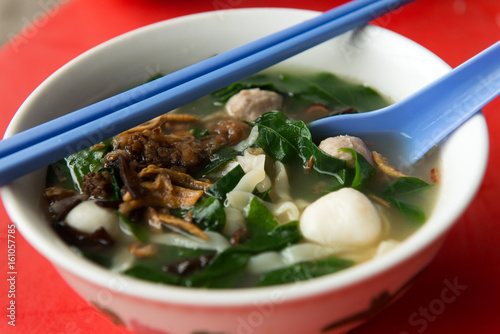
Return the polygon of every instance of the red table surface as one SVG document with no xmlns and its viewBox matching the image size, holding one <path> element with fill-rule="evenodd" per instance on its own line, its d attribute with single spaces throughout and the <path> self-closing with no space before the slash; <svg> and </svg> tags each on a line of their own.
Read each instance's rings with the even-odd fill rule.
<svg viewBox="0 0 500 334">
<path fill-rule="evenodd" d="M 497 283 L 500 279 L 500 251 L 496 248 L 500 241 L 500 207 L 496 199 L 500 191 L 500 175 L 497 171 L 500 161 L 500 98 L 484 108 L 491 139 L 489 162 L 485 178 L 475 198 L 451 231 L 440 253 L 403 297 L 376 317 L 351 333 L 497 333 L 500 329 L 500 290 Z M 287 7 L 325 11 L 346 1 L 250 0 L 216 0 L 210 1 L 192 0 L 188 2 L 160 0 L 73 0 L 47 11 L 53 0 L 39 1 L 40 10 L 35 21 L 0 49 L 0 133 L 4 132 L 12 116 L 31 91 L 54 71 L 71 59 L 99 43 L 138 27 L 177 16 L 219 9 L 253 7 Z M 0 278 L 0 333 L 129 333 L 125 328 L 115 326 L 70 289 L 49 263 L 23 239 L 19 232 L 16 236 L 16 285 L 15 290 L 16 316 L 15 327 L 8 325 L 9 286 L 7 279 L 7 244 L 8 226 L 11 222 L 4 209 L 0 206 Z M 500 0 L 419 0 L 398 11 L 373 22 L 414 40 L 432 51 L 454 67 L 500 39 Z M 449 284 L 455 285 L 456 298 L 451 300 L 443 296 Z M 467 177 L 467 157 L 464 151 L 464 178 Z"/>
</svg>

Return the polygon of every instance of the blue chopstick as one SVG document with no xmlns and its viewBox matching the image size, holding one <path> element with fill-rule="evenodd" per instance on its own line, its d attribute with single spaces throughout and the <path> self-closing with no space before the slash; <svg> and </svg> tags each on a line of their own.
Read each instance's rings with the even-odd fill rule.
<svg viewBox="0 0 500 334">
<path fill-rule="evenodd" d="M 72 113 L 71 124 L 66 124 L 62 117 L 50 122 L 51 126 L 47 129 L 43 139 L 32 140 L 33 131 L 27 130 L 26 139 L 19 140 L 18 146 L 11 144 L 4 150 L 0 159 L 0 186 L 19 177 L 105 139 L 117 134 L 223 87 L 275 64 L 325 41 L 366 23 L 413 0 L 384 0 L 372 1 L 358 0 L 336 8 L 303 23 L 206 60 L 124 93 L 85 108 L 92 111 L 91 118 L 82 116 L 81 110 Z M 74 113 L 78 113 L 78 122 L 75 126 Z M 5 140 L 0 143 L 0 149 L 3 144 Z"/>
<path fill-rule="evenodd" d="M 343 16 L 379 0 L 359 0 L 351 2 L 328 11 L 312 20 L 306 21 L 276 33 L 270 35 L 221 54 L 215 57 L 211 57 L 205 60 L 165 76 L 156 80 L 116 95 L 58 118 L 22 132 L 2 141 L 0 145 L 0 158 L 46 139 L 67 131 L 113 112 L 124 108 L 139 101 L 150 97 L 236 61 L 302 33 L 320 25 Z"/>
</svg>

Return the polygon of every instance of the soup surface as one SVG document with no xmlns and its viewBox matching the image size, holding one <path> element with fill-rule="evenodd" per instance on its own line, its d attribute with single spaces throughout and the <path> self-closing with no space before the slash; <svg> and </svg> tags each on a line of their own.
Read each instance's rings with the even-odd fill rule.
<svg viewBox="0 0 500 334">
<path fill-rule="evenodd" d="M 365 112 L 385 106 L 390 102 L 371 88 L 344 80 L 330 73 L 266 71 L 250 77 L 55 163 L 48 168 L 46 194 L 48 215 L 53 228 L 76 252 L 111 270 L 150 281 L 190 287 L 226 288 L 275 285 L 309 279 L 339 271 L 391 251 L 423 224 L 431 211 L 436 189 L 435 169 L 422 168 L 409 176 L 396 170 L 370 144 L 344 134 L 334 134 L 320 143 L 313 143 L 306 124 L 315 119 L 343 113 Z"/>
</svg>

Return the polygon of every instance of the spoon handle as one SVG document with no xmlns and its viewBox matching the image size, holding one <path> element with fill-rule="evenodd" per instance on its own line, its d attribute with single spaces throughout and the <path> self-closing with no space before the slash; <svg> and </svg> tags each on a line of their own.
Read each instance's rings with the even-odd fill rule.
<svg viewBox="0 0 500 334">
<path fill-rule="evenodd" d="M 411 148 L 410 163 L 416 162 L 429 150 L 493 99 L 500 94 L 500 41 L 493 45 L 418 92 L 398 104 L 398 111 L 405 119 L 411 119 L 411 123 L 406 121 L 403 127 L 404 134 L 411 138 Z"/>
<path fill-rule="evenodd" d="M 410 165 L 416 162 L 421 158 L 433 147 L 500 93 L 500 41 L 495 44 L 405 99 L 387 107 L 374 111 L 360 114 L 338 115 L 317 120 L 307 125 L 316 141 L 335 134 L 347 134 L 359 137 L 366 141 L 378 144 L 377 149 L 391 148 L 383 154 L 395 158 L 404 165 Z"/>
</svg>

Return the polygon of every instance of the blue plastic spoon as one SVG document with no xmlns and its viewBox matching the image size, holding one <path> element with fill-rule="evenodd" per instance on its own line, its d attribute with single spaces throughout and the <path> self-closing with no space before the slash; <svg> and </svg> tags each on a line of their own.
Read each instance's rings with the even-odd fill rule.
<svg viewBox="0 0 500 334">
<path fill-rule="evenodd" d="M 500 94 L 500 41 L 407 98 L 390 106 L 371 112 L 356 114 L 337 115 L 313 121 L 309 126 L 310 131 L 315 139 L 323 139 L 336 134 L 356 136 L 377 146 L 382 145 L 389 145 L 391 152 L 390 156 L 397 159 L 402 166 L 413 164 L 422 158 L 429 150 L 446 137 L 493 99 Z"/>
</svg>

